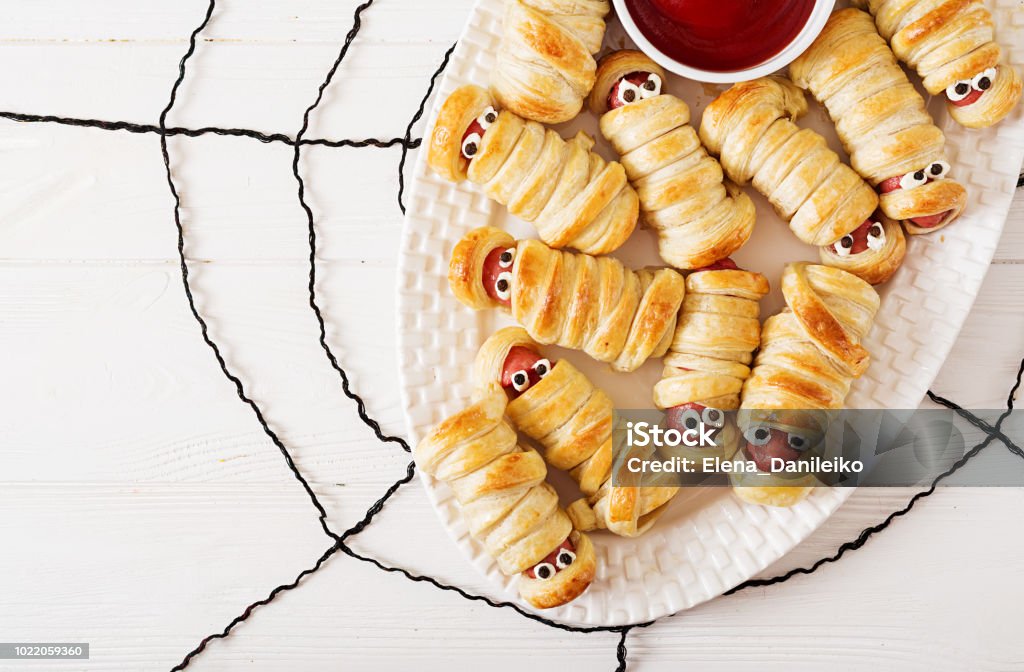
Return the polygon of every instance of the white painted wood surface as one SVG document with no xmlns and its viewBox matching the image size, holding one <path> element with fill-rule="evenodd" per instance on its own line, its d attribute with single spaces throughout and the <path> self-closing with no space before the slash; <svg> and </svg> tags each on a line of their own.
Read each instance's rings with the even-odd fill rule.
<svg viewBox="0 0 1024 672">
<path fill-rule="evenodd" d="M 276 451 L 218 370 L 185 306 L 176 265 L 174 228 L 156 137 L 4 121 L 0 123 L 0 576 L 0 640 L 91 641 L 92 661 L 60 664 L 59 670 L 167 670 L 205 635 L 222 628 L 241 608 L 307 567 L 327 546 L 313 511 Z M 863 549 L 810 577 L 714 601 L 629 636 L 630 663 L 636 670 L 949 669 L 1011 670 L 1024 667 L 1018 627 L 1024 591 L 1024 541 L 1018 533 L 1024 498 L 1020 490 L 949 489 L 940 492 Z M 172 139 L 199 304 L 223 350 L 326 503 L 335 530 L 349 526 L 404 469 L 409 457 L 394 446 L 379 445 L 358 420 L 320 349 L 306 300 L 305 223 L 289 168 L 291 149 L 247 139 Z M 264 609 L 196 661 L 194 670 L 321 670 L 490 668 L 613 669 L 615 634 L 571 635 L 386 574 L 339 555 L 300 588 Z M 153 122 L 164 104 L 187 36 L 204 11 L 205 2 L 4 2 L 0 38 L 0 110 Z M 309 148 L 302 165 L 321 237 L 320 285 L 332 343 L 373 413 L 391 433 L 403 432 L 395 372 L 394 271 L 401 219 L 395 199 L 399 150 Z M 349 27 L 355 1 L 223 1 L 193 60 L 172 124 L 246 127 L 293 134 Z M 366 13 L 363 31 L 313 122 L 311 137 L 400 136 L 444 50 L 455 40 L 472 0 L 380 0 Z M 974 311 L 933 389 L 973 408 L 1001 407 L 1024 346 L 1024 201 L 1020 196 Z M 417 483 L 406 487 L 355 544 L 363 553 L 482 592 L 492 591 L 449 543 Z M 901 504 L 909 492 L 860 490 L 830 522 L 765 575 L 812 562 Z M 0 671 L 27 667 L 0 661 Z"/>
</svg>

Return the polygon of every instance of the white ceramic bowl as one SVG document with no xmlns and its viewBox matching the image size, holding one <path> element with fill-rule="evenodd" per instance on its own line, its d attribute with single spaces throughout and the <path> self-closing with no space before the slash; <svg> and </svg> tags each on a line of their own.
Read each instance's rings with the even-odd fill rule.
<svg viewBox="0 0 1024 672">
<path fill-rule="evenodd" d="M 627 33 L 637 46 L 642 51 L 665 69 L 688 79 L 711 83 L 733 83 L 750 80 L 770 74 L 787 66 L 809 47 L 822 30 L 837 0 L 816 0 L 815 5 L 806 24 L 790 44 L 771 58 L 751 68 L 733 71 L 710 71 L 697 68 L 681 63 L 663 53 L 652 44 L 640 30 L 627 9 L 625 0 L 612 0 L 619 20 Z"/>
</svg>

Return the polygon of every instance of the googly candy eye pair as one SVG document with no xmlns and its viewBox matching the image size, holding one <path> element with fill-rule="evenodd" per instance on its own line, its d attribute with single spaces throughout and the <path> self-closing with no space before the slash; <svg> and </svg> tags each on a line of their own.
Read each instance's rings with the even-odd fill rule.
<svg viewBox="0 0 1024 672">
<path fill-rule="evenodd" d="M 684 411 L 680 417 L 680 424 L 687 429 L 696 430 L 701 424 L 718 429 L 724 427 L 725 415 L 721 410 L 713 408 L 704 408 L 701 410 L 691 408 Z"/>
<path fill-rule="evenodd" d="M 940 160 L 934 162 L 925 168 L 915 171 L 911 171 L 900 177 L 899 184 L 901 189 L 911 189 L 922 185 L 933 179 L 942 179 L 948 176 L 951 169 L 950 165 L 946 161 Z"/>
<path fill-rule="evenodd" d="M 502 271 L 497 276 L 495 283 L 495 292 L 499 299 L 506 300 L 510 299 L 511 291 L 512 275 L 511 271 Z M 503 251 L 499 257 L 497 265 L 501 268 L 510 269 L 514 262 L 516 250 L 513 246 Z"/>
<path fill-rule="evenodd" d="M 538 563 L 533 569 L 534 577 L 541 580 L 546 580 L 551 578 L 559 571 L 573 564 L 576 558 L 575 552 L 567 549 L 562 549 L 557 552 L 554 563 L 546 562 Z"/>
<path fill-rule="evenodd" d="M 462 156 L 470 160 L 478 153 L 483 134 L 497 119 L 498 113 L 492 106 L 488 106 L 481 115 L 476 118 L 474 124 L 471 125 L 469 131 L 463 139 L 461 150 Z M 478 126 L 480 131 L 474 130 Z"/>
<path fill-rule="evenodd" d="M 764 426 L 750 427 L 743 434 L 744 438 L 749 444 L 757 447 L 761 447 L 766 445 L 773 440 L 773 429 Z M 798 452 L 802 452 L 806 450 L 810 447 L 810 443 L 807 438 L 797 433 L 789 432 L 781 432 L 786 434 L 786 445 L 791 449 Z"/>
<path fill-rule="evenodd" d="M 887 240 L 884 228 L 881 223 L 872 221 L 869 222 L 866 230 L 863 234 L 866 248 L 875 251 L 883 249 Z M 832 247 L 833 251 L 840 257 L 846 257 L 864 250 L 854 251 L 857 241 L 857 236 L 861 234 L 861 229 L 859 229 L 845 235 L 836 243 Z"/>
<path fill-rule="evenodd" d="M 980 94 L 991 88 L 997 73 L 996 68 L 992 67 L 985 70 L 971 78 L 955 82 L 947 87 L 945 92 L 947 97 L 950 101 L 955 103 L 963 101 L 974 93 Z"/>
<path fill-rule="evenodd" d="M 523 392 L 531 386 L 529 372 L 521 369 L 513 373 L 511 377 L 513 388 L 518 392 Z M 548 359 L 543 358 L 534 363 L 531 369 L 539 378 L 543 378 L 551 371 L 551 364 Z"/>
<path fill-rule="evenodd" d="M 662 87 L 662 80 L 656 73 L 648 73 L 646 80 L 639 84 L 629 81 L 629 75 L 620 81 L 618 88 L 617 97 L 620 103 L 627 104 L 660 95 Z"/>
</svg>

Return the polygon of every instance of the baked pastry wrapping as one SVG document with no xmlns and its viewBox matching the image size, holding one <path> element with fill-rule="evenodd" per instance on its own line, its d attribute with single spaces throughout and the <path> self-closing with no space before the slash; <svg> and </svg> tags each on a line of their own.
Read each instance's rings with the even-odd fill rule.
<svg viewBox="0 0 1024 672">
<path fill-rule="evenodd" d="M 1013 67 L 1001 62 L 1001 47 L 995 42 L 993 18 L 982 0 L 854 0 L 853 5 L 868 10 L 873 15 L 879 32 L 889 43 L 897 58 L 916 71 L 921 78 L 924 88 L 932 95 L 945 94 L 947 110 L 954 121 L 969 128 L 983 128 L 996 124 L 1008 115 L 1019 102 L 1023 90 L 1020 75 Z"/>
<path fill-rule="evenodd" d="M 729 457 L 734 452 L 737 438 L 734 427 L 723 411 L 734 411 L 739 407 L 741 389 L 750 372 L 749 366 L 760 341 L 759 301 L 769 292 L 769 283 L 763 275 L 740 269 L 729 259 L 713 267 L 688 274 L 686 281 L 686 294 L 670 348 L 664 359 L 662 377 L 652 390 L 655 407 L 666 411 L 666 426 L 681 431 L 697 428 L 699 422 L 716 429 L 715 448 L 678 446 L 673 450 L 701 465 L 704 457 Z"/>
<path fill-rule="evenodd" d="M 610 10 L 610 3 L 605 0 L 506 0 L 501 39 L 496 64 L 491 74 L 491 89 L 502 106 L 525 118 L 551 124 L 568 121 L 578 114 L 586 97 L 594 83 L 596 65 L 593 56 L 601 47 L 606 26 L 604 18 Z"/>
<path fill-rule="evenodd" d="M 559 505 L 557 492 L 546 482 L 547 468 L 537 451 L 518 445 L 516 432 L 503 417 L 507 401 L 505 394 L 494 387 L 484 391 L 479 400 L 437 425 L 414 449 L 414 458 L 421 470 L 450 486 L 460 506 L 471 534 L 497 562 L 500 571 L 507 576 L 519 575 L 517 587 L 521 596 L 536 608 L 544 609 L 564 605 L 581 595 L 595 578 L 596 558 L 592 543 L 586 535 L 574 529 L 569 517 Z"/>
<path fill-rule="evenodd" d="M 628 183 L 623 167 L 615 162 L 607 162 L 592 150 L 594 140 L 582 131 L 568 142 L 555 132 L 534 121 L 527 121 L 507 110 L 497 111 L 489 93 L 481 87 L 467 85 L 458 89 L 447 98 L 438 114 L 428 147 L 427 162 L 432 169 L 446 179 L 457 182 L 467 179 L 480 185 L 490 198 L 508 207 L 510 213 L 534 224 L 542 240 L 555 248 L 572 247 L 590 254 L 604 254 L 619 248 L 635 229 L 639 211 L 637 194 Z"/>
<path fill-rule="evenodd" d="M 492 227 L 481 227 L 470 232 L 455 245 L 449 267 L 449 284 L 458 301 L 474 309 L 502 307 L 538 342 L 580 350 L 620 371 L 633 371 L 651 357 L 660 357 L 667 350 L 685 290 L 683 277 L 671 268 L 631 270 L 615 259 L 556 250 L 536 240 L 516 240 L 506 232 Z"/>
<path fill-rule="evenodd" d="M 597 82 L 590 94 L 589 107 L 600 119 L 600 131 L 619 155 L 629 181 L 639 196 L 642 221 L 657 232 L 660 256 L 667 263 L 682 270 L 700 268 L 730 256 L 750 238 L 755 220 L 755 208 L 750 198 L 724 176 L 718 161 L 706 152 L 694 128 L 689 124 L 690 112 L 686 103 L 677 97 L 663 92 L 665 73 L 656 63 L 639 51 L 623 50 L 610 53 L 601 59 L 597 72 Z"/>
<path fill-rule="evenodd" d="M 585 531 L 601 527 L 621 536 L 637 536 L 650 529 L 679 488 L 664 486 L 616 486 L 611 484 L 613 460 L 613 402 L 568 360 L 552 360 L 542 355 L 539 344 L 521 327 L 507 327 L 496 332 L 486 340 L 477 353 L 474 372 L 477 384 L 483 388 L 499 385 L 509 397 L 506 415 L 513 425 L 543 447 L 543 456 L 549 465 L 569 472 L 586 497 L 570 505 L 567 510 L 577 530 Z"/>
<path fill-rule="evenodd" d="M 945 157 L 945 137 L 926 110 L 924 101 L 907 77 L 868 14 L 857 9 L 849 8 L 833 14 L 812 46 L 790 65 L 790 74 L 795 85 L 806 89 L 824 105 L 835 124 L 840 139 L 849 155 L 852 167 L 880 192 L 880 209 L 890 218 L 904 221 L 911 234 L 934 232 L 957 218 L 966 204 L 967 192 L 963 185 L 950 178 L 950 166 Z"/>
<path fill-rule="evenodd" d="M 827 419 L 819 411 L 842 408 L 853 380 L 866 372 L 871 357 L 860 343 L 870 329 L 879 306 L 879 296 L 870 284 L 840 269 L 801 262 L 786 264 L 780 285 L 787 305 L 781 312 L 767 319 L 763 325 L 760 348 L 750 376 L 743 385 L 739 419 L 744 438 L 735 459 L 753 460 L 761 473 L 732 473 L 730 478 L 738 495 L 750 503 L 789 506 L 804 498 L 816 481 L 811 473 L 794 480 L 768 474 L 768 461 L 773 457 L 787 461 L 798 460 L 801 453 L 812 447 L 827 426 Z M 753 482 L 770 484 L 753 486 Z"/>
<path fill-rule="evenodd" d="M 736 84 L 716 98 L 704 112 L 699 134 L 706 147 L 720 157 L 721 165 L 730 179 L 741 185 L 751 182 L 769 201 L 802 242 L 821 247 L 832 246 L 871 220 L 879 201 L 875 191 L 830 149 L 821 135 L 810 129 L 798 127 L 792 120 L 807 112 L 807 103 L 802 91 L 786 78 L 771 76 Z"/>
</svg>

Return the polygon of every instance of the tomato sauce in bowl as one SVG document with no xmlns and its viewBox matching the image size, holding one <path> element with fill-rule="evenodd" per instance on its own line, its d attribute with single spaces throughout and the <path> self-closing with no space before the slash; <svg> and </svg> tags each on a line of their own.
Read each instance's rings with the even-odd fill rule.
<svg viewBox="0 0 1024 672">
<path fill-rule="evenodd" d="M 694 68 L 712 72 L 730 72 L 748 69 L 764 62 L 780 53 L 794 41 L 807 23 L 815 6 L 815 0 L 625 0 L 625 5 L 638 29 L 653 46 L 672 59 Z"/>
</svg>

